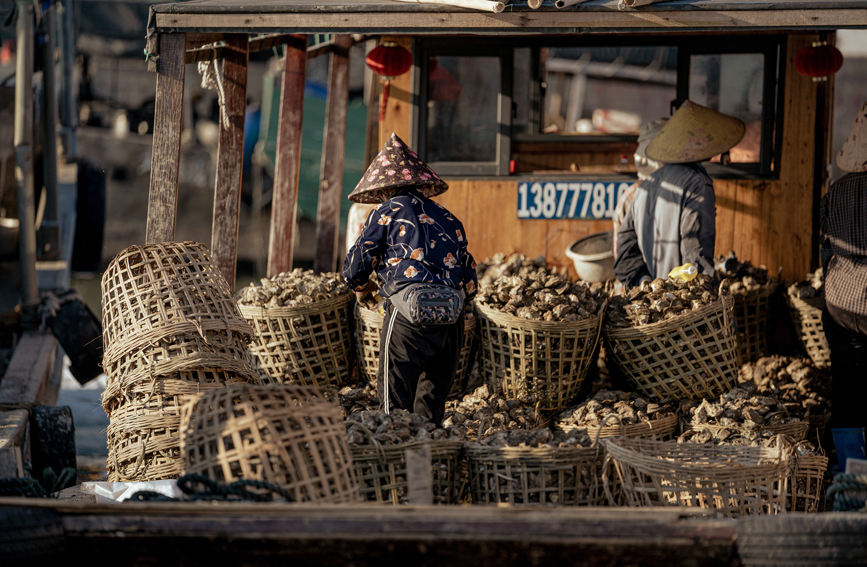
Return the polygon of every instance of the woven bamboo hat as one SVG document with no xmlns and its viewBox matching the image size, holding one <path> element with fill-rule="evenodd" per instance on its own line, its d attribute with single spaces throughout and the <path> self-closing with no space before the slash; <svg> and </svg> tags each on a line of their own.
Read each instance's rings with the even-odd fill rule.
<svg viewBox="0 0 867 567">
<path fill-rule="evenodd" d="M 867 101 L 862 106 L 859 112 L 843 146 L 836 156 L 836 164 L 843 170 L 849 172 L 862 172 L 867 171 Z"/>
<path fill-rule="evenodd" d="M 679 163 L 700 162 L 727 151 L 739 143 L 745 132 L 745 124 L 736 118 L 721 113 L 686 100 L 669 120 L 660 133 L 647 147 L 646 154 L 648 158 L 664 163 Z"/>
<path fill-rule="evenodd" d="M 374 192 L 378 190 L 412 186 L 416 186 L 423 190 L 425 196 L 432 197 L 440 194 L 448 190 L 448 185 L 403 142 L 394 132 L 371 164 L 359 183 L 348 198 L 353 202 L 362 203 L 380 203 Z"/>
</svg>

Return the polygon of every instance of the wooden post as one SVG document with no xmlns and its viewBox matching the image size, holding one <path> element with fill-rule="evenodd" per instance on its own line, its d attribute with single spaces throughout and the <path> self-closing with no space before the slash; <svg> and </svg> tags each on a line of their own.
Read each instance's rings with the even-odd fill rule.
<svg viewBox="0 0 867 567">
<path fill-rule="evenodd" d="M 16 64 L 14 142 L 16 157 L 16 178 L 19 225 L 19 248 L 22 277 L 22 300 L 25 305 L 35 304 L 39 301 L 36 268 L 36 250 L 33 154 L 33 109 L 32 86 L 33 58 L 33 5 L 23 2 L 18 4 L 16 31 Z"/>
<path fill-rule="evenodd" d="M 211 250 L 213 260 L 223 273 L 230 287 L 234 288 L 236 268 L 241 187 L 243 168 L 243 151 L 246 104 L 246 92 L 249 42 L 247 34 L 232 34 L 225 37 L 221 81 L 224 94 L 224 103 L 229 125 L 224 124 L 221 113 L 212 231 Z"/>
<path fill-rule="evenodd" d="M 177 197 L 183 105 L 183 99 L 185 64 L 185 34 L 161 34 L 157 39 L 159 46 L 159 55 L 157 75 L 151 175 L 146 236 L 146 243 L 156 243 L 174 240 L 177 208 Z"/>
<path fill-rule="evenodd" d="M 325 126 L 321 163 L 319 196 L 318 200 L 316 234 L 316 248 L 314 266 L 316 272 L 335 271 L 337 264 L 337 258 L 340 203 L 344 162 L 347 118 L 349 63 L 348 51 L 351 44 L 351 38 L 347 35 L 337 35 L 334 41 L 335 45 L 330 57 L 326 107 Z"/>
<path fill-rule="evenodd" d="M 282 85 L 280 102 L 275 172 L 271 214 L 267 275 L 271 278 L 275 275 L 292 269 L 294 257 L 294 244 L 302 136 L 303 109 L 307 53 L 307 36 L 299 36 L 296 41 L 286 44 L 282 67 Z"/>
</svg>

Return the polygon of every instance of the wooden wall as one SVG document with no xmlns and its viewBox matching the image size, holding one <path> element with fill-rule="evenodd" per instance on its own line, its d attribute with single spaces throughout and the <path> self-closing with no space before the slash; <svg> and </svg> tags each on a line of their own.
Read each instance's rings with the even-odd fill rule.
<svg viewBox="0 0 867 567">
<path fill-rule="evenodd" d="M 810 269 L 812 245 L 814 123 L 816 94 L 816 84 L 795 72 L 793 60 L 798 51 L 818 39 L 816 33 L 792 34 L 788 40 L 786 57 L 783 141 L 779 180 L 715 180 L 717 215 L 716 253 L 725 253 L 733 249 L 740 259 L 765 265 L 774 272 L 781 267 L 783 277 L 793 280 L 801 279 Z M 565 253 L 567 245 L 580 237 L 611 229 L 611 221 L 563 220 L 517 220 L 517 181 L 504 176 L 501 180 L 448 179 L 450 190 L 437 199 L 463 222 L 468 236 L 470 250 L 479 261 L 498 252 L 520 252 L 533 257 L 544 254 L 552 264 L 572 267 Z M 380 127 L 380 144 L 394 131 L 408 140 L 411 116 L 409 102 L 410 80 L 407 73 L 392 84 L 387 119 Z M 406 93 L 405 103 L 403 93 L 396 97 L 396 90 Z"/>
</svg>

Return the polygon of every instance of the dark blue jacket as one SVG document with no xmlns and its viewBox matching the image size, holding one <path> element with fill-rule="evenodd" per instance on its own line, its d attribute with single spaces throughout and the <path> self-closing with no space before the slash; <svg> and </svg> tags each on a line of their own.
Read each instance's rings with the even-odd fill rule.
<svg viewBox="0 0 867 567">
<path fill-rule="evenodd" d="M 352 289 L 361 289 L 365 287 L 372 272 L 377 271 L 381 297 L 388 297 L 407 285 L 415 283 L 434 283 L 464 290 L 468 300 L 476 293 L 477 283 L 474 258 L 467 250 L 467 241 L 463 225 L 447 210 L 415 189 L 405 191 L 383 203 L 370 213 L 361 235 L 348 252 L 343 266 L 343 274 Z"/>
</svg>

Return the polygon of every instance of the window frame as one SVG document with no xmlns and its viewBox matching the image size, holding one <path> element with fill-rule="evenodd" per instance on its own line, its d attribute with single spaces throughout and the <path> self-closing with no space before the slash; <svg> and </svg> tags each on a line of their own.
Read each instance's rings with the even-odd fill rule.
<svg viewBox="0 0 867 567">
<path fill-rule="evenodd" d="M 786 36 L 774 35 L 757 37 L 719 37 L 718 41 L 710 42 L 697 38 L 688 38 L 679 44 L 677 78 L 678 76 L 676 108 L 688 98 L 691 61 L 691 55 L 759 54 L 764 55 L 764 70 L 760 156 L 758 163 L 734 163 L 727 165 L 705 162 L 704 165 L 710 175 L 716 178 L 779 178 L 782 142 L 786 44 Z M 767 101 L 772 101 L 774 106 L 769 112 Z"/>
<path fill-rule="evenodd" d="M 472 40 L 466 41 L 462 39 L 458 45 L 454 40 L 435 39 L 419 41 L 415 53 L 415 59 L 418 63 L 415 79 L 416 103 L 414 138 L 419 156 L 442 176 L 471 175 L 478 176 L 491 175 L 504 176 L 509 175 L 509 165 L 511 130 L 512 104 L 513 46 L 503 42 L 496 42 Z M 498 127 L 496 134 L 496 158 L 492 161 L 461 162 L 447 161 L 433 161 L 428 159 L 427 142 L 427 120 L 428 116 L 427 101 L 429 66 L 429 58 L 434 56 L 453 57 L 468 56 L 495 57 L 499 58 L 501 67 L 500 86 L 497 102 Z"/>
</svg>

